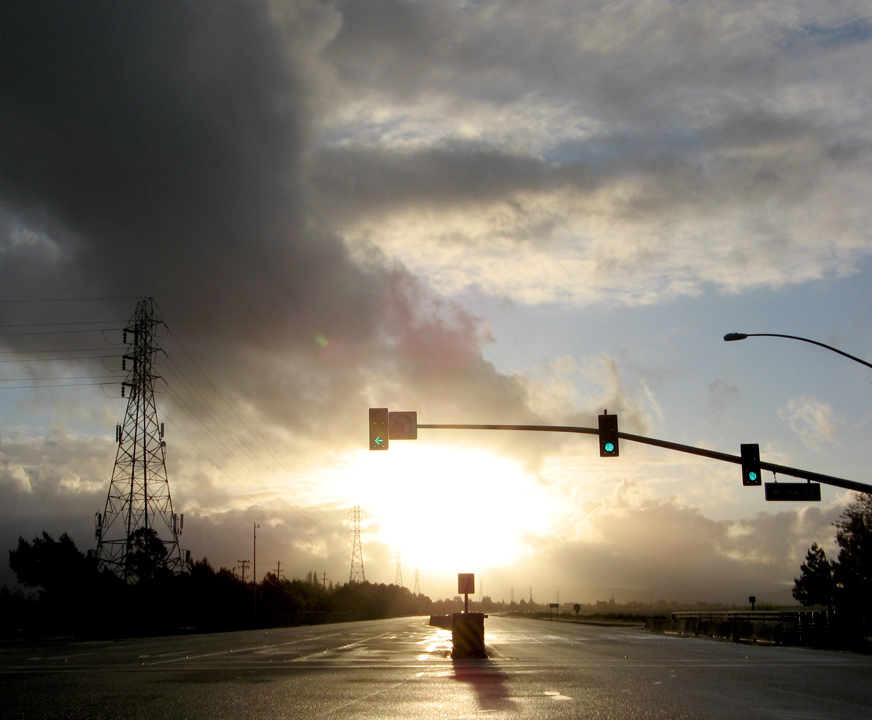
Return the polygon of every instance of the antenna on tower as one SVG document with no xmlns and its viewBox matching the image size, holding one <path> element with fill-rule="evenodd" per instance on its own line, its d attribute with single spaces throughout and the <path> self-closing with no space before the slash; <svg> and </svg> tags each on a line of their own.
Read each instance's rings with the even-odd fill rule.
<svg viewBox="0 0 872 720">
<path fill-rule="evenodd" d="M 163 323 L 156 317 L 152 297 L 139 301 L 133 316 L 124 330 L 124 340 L 129 346 L 123 361 L 128 374 L 122 385 L 122 397 L 125 389 L 129 390 L 127 408 L 123 424 L 116 427 L 117 452 L 111 481 L 103 513 L 96 516 L 97 557 L 99 566 L 128 581 L 136 580 L 139 564 L 135 560 L 138 554 L 153 554 L 153 548 L 136 548 L 137 539 L 151 529 L 165 550 L 160 564 L 173 571 L 179 570 L 183 563 L 178 537 L 182 528 L 182 516 L 176 516 L 173 509 L 166 469 L 166 443 L 163 439 L 163 424 L 159 422 L 154 397 L 155 382 L 161 378 L 155 371 L 155 355 L 163 350 L 155 343 L 154 329 Z M 148 537 L 142 537 L 143 544 L 148 542 Z"/>
<path fill-rule="evenodd" d="M 355 506 L 349 513 L 352 517 L 352 524 L 353 542 L 351 564 L 349 582 L 365 582 L 365 577 L 362 550 L 360 538 L 360 531 L 361 511 L 359 506 Z"/>
</svg>

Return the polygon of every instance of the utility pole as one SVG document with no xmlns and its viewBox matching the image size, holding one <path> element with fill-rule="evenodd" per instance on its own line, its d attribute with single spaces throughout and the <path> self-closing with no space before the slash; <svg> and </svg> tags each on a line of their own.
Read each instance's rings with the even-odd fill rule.
<svg viewBox="0 0 872 720">
<path fill-rule="evenodd" d="M 241 578 L 244 584 L 245 580 L 245 574 L 251 561 L 246 559 L 244 560 L 237 560 L 241 567 Z"/>
<path fill-rule="evenodd" d="M 154 339 L 155 328 L 163 323 L 156 316 L 152 297 L 138 301 L 135 312 L 123 331 L 123 340 L 128 346 L 122 360 L 122 368 L 129 372 L 121 387 L 121 396 L 129 396 L 123 424 L 116 426 L 116 458 L 103 513 L 96 513 L 97 558 L 100 569 L 107 570 L 128 582 L 136 580 L 130 566 L 135 534 L 142 529 L 156 532 L 166 551 L 164 565 L 172 571 L 179 571 L 184 564 L 178 538 L 182 526 L 173 510 L 166 468 L 166 446 L 163 423 L 159 422 L 154 396 L 155 384 L 160 378 L 155 369 L 156 354 L 163 352 Z"/>
<path fill-rule="evenodd" d="M 257 583 L 256 560 L 256 538 L 257 540 L 256 530 L 260 527 L 257 523 L 253 523 L 253 569 L 252 571 L 253 581 L 256 586 Z"/>
<path fill-rule="evenodd" d="M 349 582 L 365 582 L 365 576 L 362 551 L 360 536 L 361 511 L 359 506 L 355 506 L 349 513 L 352 517 L 352 524 L 353 542 L 351 564 Z"/>
<path fill-rule="evenodd" d="M 277 561 L 277 571 L 276 576 L 278 580 L 281 580 L 281 561 Z"/>
</svg>

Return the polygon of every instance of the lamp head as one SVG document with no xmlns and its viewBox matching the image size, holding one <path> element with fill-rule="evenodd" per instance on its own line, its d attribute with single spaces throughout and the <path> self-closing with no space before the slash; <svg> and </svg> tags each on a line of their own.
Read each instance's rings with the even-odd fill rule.
<svg viewBox="0 0 872 720">
<path fill-rule="evenodd" d="M 742 333 L 729 333 L 724 336 L 724 341 L 734 341 L 746 339 L 749 335 Z"/>
</svg>

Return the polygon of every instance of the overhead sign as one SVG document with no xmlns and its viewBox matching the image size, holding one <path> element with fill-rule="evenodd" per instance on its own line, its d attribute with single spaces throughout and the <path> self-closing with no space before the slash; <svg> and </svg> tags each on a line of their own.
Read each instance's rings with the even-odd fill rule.
<svg viewBox="0 0 872 720">
<path fill-rule="evenodd" d="M 765 499 L 768 501 L 821 501 L 820 484 L 814 483 L 785 483 L 765 483 Z"/>
<path fill-rule="evenodd" d="M 417 411 L 405 411 L 399 412 L 393 411 L 389 413 L 389 439 L 393 440 L 408 439 L 417 439 Z"/>
<path fill-rule="evenodd" d="M 474 573 L 460 573 L 458 576 L 458 594 L 465 595 L 474 594 Z"/>
</svg>

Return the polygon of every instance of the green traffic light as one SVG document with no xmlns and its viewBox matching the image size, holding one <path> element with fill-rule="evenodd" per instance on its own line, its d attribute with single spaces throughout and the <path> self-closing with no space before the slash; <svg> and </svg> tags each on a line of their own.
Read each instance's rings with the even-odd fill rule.
<svg viewBox="0 0 872 720">
<path fill-rule="evenodd" d="M 386 408 L 370 408 L 369 413 L 369 432 L 370 450 L 388 450 L 389 444 L 388 440 L 389 436 L 389 410 Z"/>
<path fill-rule="evenodd" d="M 609 453 L 610 453 L 614 452 L 615 448 L 614 444 L 610 442 L 607 442 L 604 446 L 605 451 Z"/>
<path fill-rule="evenodd" d="M 752 482 L 756 482 L 758 478 L 758 476 L 756 472 L 751 471 L 750 473 L 749 471 L 749 480 Z"/>
</svg>

